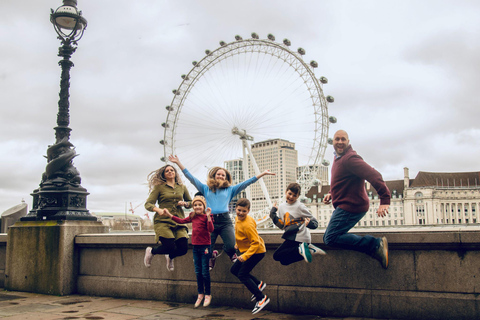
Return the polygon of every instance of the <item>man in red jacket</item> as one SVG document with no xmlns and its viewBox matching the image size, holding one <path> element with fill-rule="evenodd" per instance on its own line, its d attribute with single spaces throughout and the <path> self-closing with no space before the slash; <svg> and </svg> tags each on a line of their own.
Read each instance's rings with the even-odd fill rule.
<svg viewBox="0 0 480 320">
<path fill-rule="evenodd" d="M 339 130 L 334 134 L 333 145 L 335 152 L 335 159 L 332 166 L 331 175 L 331 185 L 330 192 L 322 199 L 325 204 L 332 202 L 335 209 L 333 213 L 324 235 L 324 243 L 330 246 L 359 251 L 367 254 L 380 261 L 383 268 L 388 268 L 388 245 L 386 237 L 378 238 L 368 235 L 362 237 L 347 232 L 352 228 L 364 217 L 369 207 L 369 200 L 365 186 L 365 179 L 376 189 L 380 199 L 380 205 L 377 211 L 378 217 L 385 217 L 388 212 L 391 195 L 380 173 L 365 162 L 352 148 L 349 142 L 348 134 L 343 130 Z"/>
</svg>

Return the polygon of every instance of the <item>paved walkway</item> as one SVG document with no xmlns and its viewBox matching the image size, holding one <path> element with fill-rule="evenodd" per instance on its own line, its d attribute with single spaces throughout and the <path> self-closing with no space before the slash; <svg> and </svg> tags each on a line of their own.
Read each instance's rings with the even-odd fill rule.
<svg viewBox="0 0 480 320">
<path fill-rule="evenodd" d="M 256 315 L 251 315 L 251 310 L 227 307 L 212 307 L 194 309 L 193 304 L 187 304 L 159 301 L 118 299 L 107 297 L 98 297 L 77 295 L 63 296 L 55 296 L 21 292 L 0 291 L 0 319 L 36 320 L 77 319 L 99 320 L 106 319 L 118 320 L 137 319 L 149 320 L 158 319 L 164 320 L 213 319 L 225 320 L 236 319 L 281 320 L 293 319 L 304 320 L 331 320 L 340 318 L 324 318 L 313 315 L 296 315 L 277 313 L 262 310 Z M 359 320 L 362 318 L 344 318 L 352 320 Z"/>
</svg>

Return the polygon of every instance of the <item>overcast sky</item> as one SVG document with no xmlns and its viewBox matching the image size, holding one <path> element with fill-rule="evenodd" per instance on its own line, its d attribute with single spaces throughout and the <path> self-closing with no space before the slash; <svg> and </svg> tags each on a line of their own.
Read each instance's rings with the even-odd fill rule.
<svg viewBox="0 0 480 320">
<path fill-rule="evenodd" d="M 315 60 L 320 64 L 317 73 L 330 79 L 323 91 L 336 99 L 327 112 L 339 121 L 330 127 L 330 137 L 338 129 L 347 129 L 353 147 L 388 180 L 403 179 L 403 167 L 409 167 L 411 179 L 420 171 L 445 172 L 479 171 L 480 147 L 480 1 L 455 1 L 297 1 L 155 0 L 78 0 L 78 7 L 88 21 L 88 26 L 72 59 L 75 65 L 71 70 L 70 113 L 71 140 L 79 156 L 73 161 L 82 176 L 82 184 L 90 193 L 87 206 L 90 211 L 124 212 L 126 204 L 140 205 L 135 213 L 144 214 L 143 203 L 147 196 L 146 175 L 161 166 L 163 130 L 161 126 L 167 115 L 165 108 L 172 100 L 172 90 L 180 85 L 180 76 L 192 68 L 191 61 L 203 59 L 205 49 L 216 50 L 220 40 L 231 42 L 237 34 L 246 39 L 255 31 L 262 39 L 272 32 L 280 43 L 286 37 L 292 42 L 292 48 L 304 47 L 306 61 Z M 32 201 L 31 192 L 37 188 L 46 164 L 46 148 L 54 142 L 60 75 L 57 53 L 60 43 L 49 20 L 50 9 L 61 5 L 61 0 L 1 0 L 0 5 L 0 212 L 25 200 L 31 210 Z M 325 157 L 330 160 L 333 148 L 328 146 Z"/>
</svg>

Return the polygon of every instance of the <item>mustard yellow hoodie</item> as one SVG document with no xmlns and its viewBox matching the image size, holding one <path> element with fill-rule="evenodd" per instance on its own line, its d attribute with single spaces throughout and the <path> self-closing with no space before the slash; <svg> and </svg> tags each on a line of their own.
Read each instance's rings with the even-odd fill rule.
<svg viewBox="0 0 480 320">
<path fill-rule="evenodd" d="M 263 240 L 258 234 L 256 227 L 256 221 L 250 216 L 248 214 L 244 220 L 239 220 L 236 216 L 235 227 L 235 232 L 236 244 L 244 259 L 247 260 L 254 254 L 266 253 L 266 248 Z"/>
</svg>

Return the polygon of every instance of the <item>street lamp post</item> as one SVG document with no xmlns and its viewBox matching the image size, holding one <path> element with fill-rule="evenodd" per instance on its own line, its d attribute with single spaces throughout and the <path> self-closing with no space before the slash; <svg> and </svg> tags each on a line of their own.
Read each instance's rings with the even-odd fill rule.
<svg viewBox="0 0 480 320">
<path fill-rule="evenodd" d="M 81 185 L 80 173 L 73 165 L 73 159 L 77 156 L 74 146 L 69 140 L 70 136 L 69 119 L 69 102 L 70 70 L 73 65 L 70 59 L 77 47 L 77 43 L 83 35 L 87 22 L 80 11 L 76 8 L 77 0 L 63 0 L 63 5 L 51 12 L 50 19 L 62 44 L 57 55 L 64 58 L 58 62 L 62 69 L 61 76 L 57 120 L 57 127 L 55 127 L 55 144 L 49 146 L 47 150 L 47 164 L 38 189 L 33 191 L 33 207 L 29 214 L 21 219 L 22 221 L 41 220 L 98 220 L 86 209 L 86 198 L 89 193 Z"/>
</svg>

